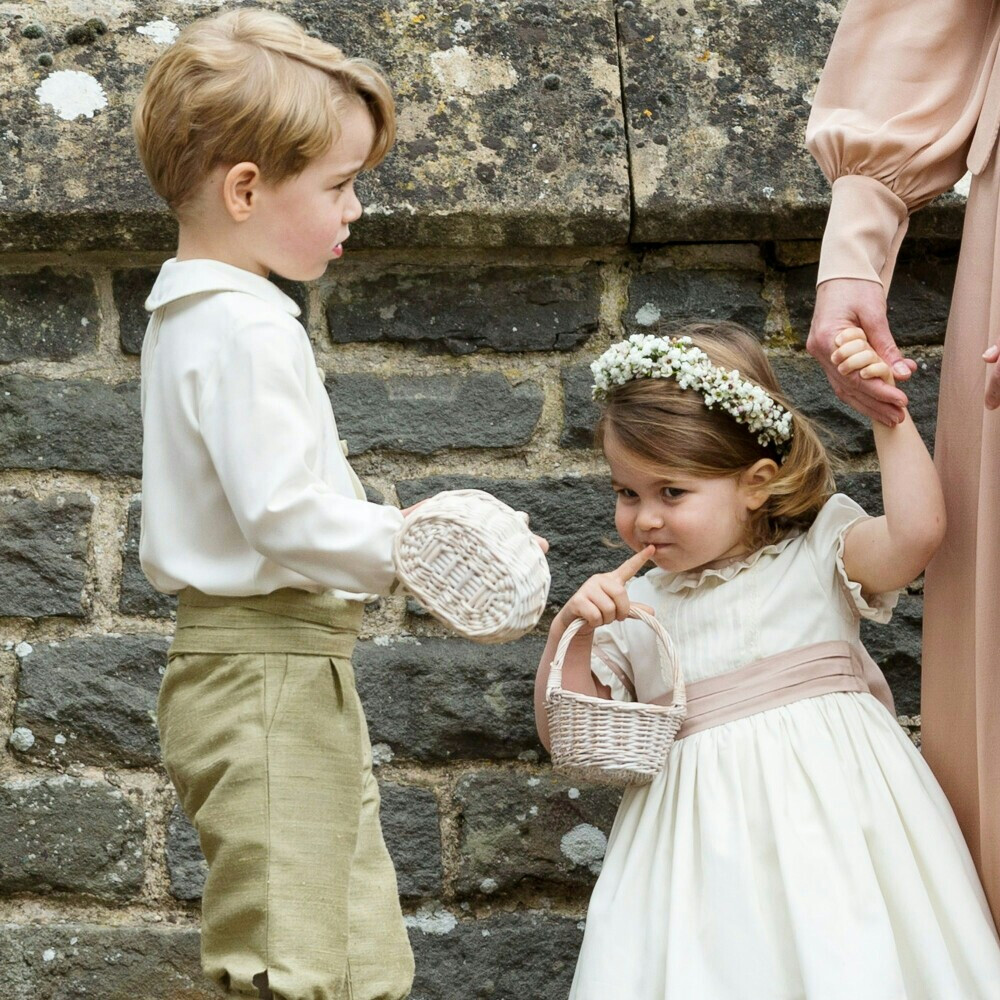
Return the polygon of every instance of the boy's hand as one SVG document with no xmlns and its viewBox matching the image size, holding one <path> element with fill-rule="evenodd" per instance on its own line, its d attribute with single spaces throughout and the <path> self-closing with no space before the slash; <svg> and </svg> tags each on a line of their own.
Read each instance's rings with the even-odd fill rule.
<svg viewBox="0 0 1000 1000">
<path fill-rule="evenodd" d="M 655 547 L 651 545 L 633 555 L 620 566 L 610 572 L 591 576 L 570 599 L 557 616 L 564 629 L 576 618 L 582 618 L 587 624 L 579 629 L 578 635 L 589 635 L 599 626 L 626 619 L 631 605 L 624 585 L 655 555 Z M 637 604 L 641 608 L 652 614 L 654 609 Z"/>
<path fill-rule="evenodd" d="M 880 379 L 890 386 L 895 386 L 895 381 L 890 367 L 876 352 L 870 345 L 864 331 L 858 327 L 849 327 L 838 333 L 834 339 L 836 349 L 831 356 L 831 362 L 841 374 L 846 375 L 857 372 L 862 379 Z"/>
</svg>

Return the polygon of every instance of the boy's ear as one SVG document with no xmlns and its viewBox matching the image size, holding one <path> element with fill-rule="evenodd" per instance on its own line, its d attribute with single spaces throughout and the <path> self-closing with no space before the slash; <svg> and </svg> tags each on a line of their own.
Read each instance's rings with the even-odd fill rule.
<svg viewBox="0 0 1000 1000">
<path fill-rule="evenodd" d="M 743 472 L 740 477 L 740 486 L 744 494 L 748 509 L 757 510 L 764 504 L 769 495 L 766 487 L 777 474 L 779 470 L 777 463 L 771 459 L 766 458 L 759 460 Z"/>
<path fill-rule="evenodd" d="M 256 204 L 261 177 L 261 172 L 256 164 L 248 161 L 236 164 L 227 171 L 223 180 L 222 194 L 225 208 L 235 222 L 243 222 L 250 216 Z"/>
</svg>

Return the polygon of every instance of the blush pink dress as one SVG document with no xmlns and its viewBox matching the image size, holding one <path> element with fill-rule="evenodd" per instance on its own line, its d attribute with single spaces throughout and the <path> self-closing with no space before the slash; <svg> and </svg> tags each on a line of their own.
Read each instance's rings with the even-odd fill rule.
<svg viewBox="0 0 1000 1000">
<path fill-rule="evenodd" d="M 1000 337 L 1000 266 L 997 249 L 1000 166 L 995 151 L 1000 114 L 1000 68 L 997 64 L 1000 12 L 993 0 L 848 0 L 818 87 L 807 132 L 807 145 L 834 186 L 817 280 L 847 277 L 875 281 L 887 288 L 910 214 L 959 181 L 968 169 L 973 175 L 944 354 L 935 455 L 947 499 L 947 538 L 926 573 L 922 689 L 923 753 L 952 804 L 984 884 L 995 920 L 1000 920 L 1000 412 L 984 410 L 987 367 L 980 354 Z"/>
</svg>

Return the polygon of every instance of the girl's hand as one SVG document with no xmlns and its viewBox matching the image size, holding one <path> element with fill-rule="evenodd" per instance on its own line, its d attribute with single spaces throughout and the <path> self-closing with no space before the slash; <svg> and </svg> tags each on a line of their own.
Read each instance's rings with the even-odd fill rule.
<svg viewBox="0 0 1000 1000">
<path fill-rule="evenodd" d="M 577 636 L 588 636 L 599 626 L 626 619 L 632 605 L 624 586 L 655 555 L 655 547 L 651 545 L 633 555 L 620 566 L 610 572 L 591 576 L 570 599 L 557 615 L 563 630 L 576 618 L 582 618 L 587 624 L 579 629 Z M 652 614 L 653 610 L 644 605 L 635 605 Z"/>
<path fill-rule="evenodd" d="M 881 284 L 872 281 L 845 278 L 824 281 L 817 287 L 814 313 L 806 347 L 808 352 L 822 365 L 836 397 L 857 411 L 890 427 L 902 422 L 908 397 L 896 386 L 885 385 L 880 379 L 863 379 L 854 374 L 843 375 L 830 359 L 835 347 L 834 338 L 847 327 L 858 327 L 863 329 L 870 344 L 879 356 L 889 364 L 897 381 L 906 381 L 916 368 L 915 362 L 903 357 L 895 343 L 887 319 L 885 295 Z"/>
<path fill-rule="evenodd" d="M 987 349 L 982 356 L 984 361 L 994 366 L 987 378 L 985 401 L 986 409 L 993 410 L 1000 406 L 1000 367 L 997 363 L 1000 358 L 1000 343 Z"/>
<path fill-rule="evenodd" d="M 865 380 L 880 379 L 890 386 L 894 386 L 895 382 L 890 367 L 876 352 L 870 345 L 864 330 L 858 327 L 850 327 L 838 333 L 834 339 L 835 349 L 830 357 L 831 364 L 835 365 L 840 374 L 846 376 L 856 372 Z"/>
</svg>

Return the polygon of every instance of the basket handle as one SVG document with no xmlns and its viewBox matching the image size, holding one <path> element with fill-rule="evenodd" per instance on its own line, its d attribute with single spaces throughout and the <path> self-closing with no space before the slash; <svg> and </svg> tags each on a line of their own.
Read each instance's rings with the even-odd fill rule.
<svg viewBox="0 0 1000 1000">
<path fill-rule="evenodd" d="M 657 639 L 660 668 L 664 682 L 669 685 L 672 675 L 673 702 L 675 706 L 686 705 L 686 691 L 684 679 L 674 645 L 668 633 L 654 616 L 632 604 L 629 610 L 628 617 L 644 622 L 652 629 Z M 583 618 L 576 618 L 569 625 L 558 643 L 551 665 L 546 687 L 546 699 L 556 690 L 561 687 L 563 666 L 569 645 L 576 634 L 586 623 Z"/>
</svg>

